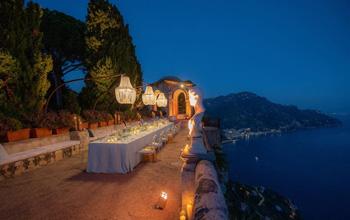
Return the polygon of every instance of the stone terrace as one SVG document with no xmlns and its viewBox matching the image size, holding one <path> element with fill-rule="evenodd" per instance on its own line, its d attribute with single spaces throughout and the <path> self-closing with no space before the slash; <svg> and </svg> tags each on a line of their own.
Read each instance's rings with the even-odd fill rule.
<svg viewBox="0 0 350 220">
<path fill-rule="evenodd" d="M 87 161 L 87 152 L 72 157 L 13 178 L 0 181 L 0 219 L 115 219 L 126 220 L 131 219 L 150 220 L 163 219 L 167 220 L 178 219 L 181 206 L 181 162 L 179 157 L 182 149 L 187 141 L 187 129 L 182 129 L 171 142 L 166 145 L 158 155 L 159 162 L 153 163 L 140 163 L 133 172 L 125 175 L 119 174 L 90 174 L 85 172 Z M 164 210 L 153 209 L 161 191 L 166 191 L 168 195 L 168 203 Z"/>
</svg>

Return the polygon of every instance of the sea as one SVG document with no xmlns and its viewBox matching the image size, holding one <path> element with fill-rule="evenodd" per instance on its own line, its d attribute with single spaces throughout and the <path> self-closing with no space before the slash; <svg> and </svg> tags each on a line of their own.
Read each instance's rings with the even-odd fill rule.
<svg viewBox="0 0 350 220">
<path fill-rule="evenodd" d="M 350 220 L 350 116 L 337 116 L 343 123 L 342 127 L 311 129 L 298 131 L 271 136 L 257 137 L 239 141 L 234 144 L 227 144 L 223 145 L 229 164 L 229 175 L 232 180 L 247 184 L 264 186 L 290 199 L 299 209 L 303 218 L 307 220 Z"/>
</svg>

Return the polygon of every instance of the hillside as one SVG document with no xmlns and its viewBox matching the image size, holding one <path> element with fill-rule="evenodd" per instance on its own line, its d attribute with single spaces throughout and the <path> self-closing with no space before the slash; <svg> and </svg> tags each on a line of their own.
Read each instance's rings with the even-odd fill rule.
<svg viewBox="0 0 350 220">
<path fill-rule="evenodd" d="M 255 131 L 260 131 L 272 129 L 293 130 L 303 128 L 311 128 L 320 127 L 337 126 L 342 123 L 338 120 L 318 111 L 312 110 L 300 110 L 295 106 L 283 105 L 274 103 L 265 98 L 249 92 L 242 92 L 240 93 L 233 93 L 225 96 L 221 96 L 214 98 L 205 99 L 204 104 L 206 108 L 206 114 L 212 117 L 217 117 L 221 119 L 221 126 L 224 128 L 233 128 L 237 129 L 244 128 L 250 128 Z"/>
</svg>

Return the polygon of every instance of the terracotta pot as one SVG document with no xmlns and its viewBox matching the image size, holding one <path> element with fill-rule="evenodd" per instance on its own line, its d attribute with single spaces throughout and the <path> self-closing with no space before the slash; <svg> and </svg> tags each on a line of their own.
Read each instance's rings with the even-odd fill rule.
<svg viewBox="0 0 350 220">
<path fill-rule="evenodd" d="M 32 128 L 31 131 L 31 137 L 34 138 L 38 138 L 50 136 L 52 135 L 52 130 L 48 128 Z"/>
<path fill-rule="evenodd" d="M 98 126 L 101 127 L 107 126 L 108 122 L 104 121 L 100 121 L 102 122 L 98 122 Z"/>
<path fill-rule="evenodd" d="M 85 129 L 89 128 L 89 123 L 87 122 L 82 122 L 81 124 L 80 122 L 79 129 L 81 132 L 84 128 Z"/>
<path fill-rule="evenodd" d="M 53 134 L 57 134 L 55 135 L 60 134 L 68 133 L 69 132 L 69 128 L 67 127 L 63 128 L 59 128 L 53 129 Z"/>
<path fill-rule="evenodd" d="M 108 123 L 108 125 L 114 125 L 115 124 L 114 120 L 109 120 Z"/>
<path fill-rule="evenodd" d="M 89 123 L 88 128 L 90 129 L 94 129 L 98 127 L 98 123 Z"/>
<path fill-rule="evenodd" d="M 26 129 L 22 129 L 15 131 L 11 131 L 7 132 L 6 136 L 6 140 L 9 142 L 17 141 L 22 140 L 29 139 L 30 137 L 30 129 L 28 128 L 24 128 Z"/>
</svg>

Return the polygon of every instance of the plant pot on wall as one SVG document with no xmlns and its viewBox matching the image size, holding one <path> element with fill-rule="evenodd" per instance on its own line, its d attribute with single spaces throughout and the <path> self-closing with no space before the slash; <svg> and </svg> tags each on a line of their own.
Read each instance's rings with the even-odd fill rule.
<svg viewBox="0 0 350 220">
<path fill-rule="evenodd" d="M 63 128 L 59 128 L 53 129 L 53 134 L 57 134 L 56 135 L 60 134 L 64 134 L 69 132 L 69 128 L 67 127 Z"/>
<path fill-rule="evenodd" d="M 100 127 L 104 127 L 107 126 L 108 122 L 104 121 L 100 121 L 102 122 L 98 122 L 98 126 Z"/>
<path fill-rule="evenodd" d="M 79 130 L 81 131 L 85 129 L 88 129 L 89 127 L 89 123 L 87 122 L 83 122 L 79 124 Z"/>
<path fill-rule="evenodd" d="M 15 131 L 8 131 L 6 134 L 6 140 L 9 142 L 17 141 L 22 140 L 29 139 L 30 137 L 30 129 L 28 128 L 24 129 L 22 129 Z"/>
<path fill-rule="evenodd" d="M 108 125 L 114 125 L 115 123 L 113 118 L 112 120 L 110 120 L 108 121 Z"/>
<path fill-rule="evenodd" d="M 52 135 L 52 130 L 48 128 L 32 128 L 31 131 L 31 137 L 34 138 L 38 138 L 50 136 Z"/>
<path fill-rule="evenodd" d="M 89 123 L 88 128 L 90 129 L 94 129 L 98 127 L 98 123 Z"/>
</svg>

